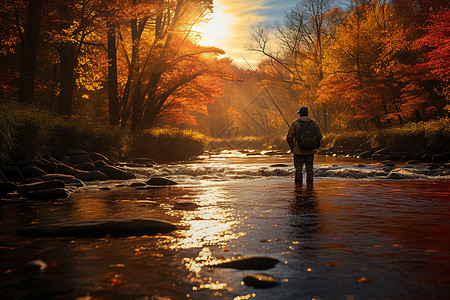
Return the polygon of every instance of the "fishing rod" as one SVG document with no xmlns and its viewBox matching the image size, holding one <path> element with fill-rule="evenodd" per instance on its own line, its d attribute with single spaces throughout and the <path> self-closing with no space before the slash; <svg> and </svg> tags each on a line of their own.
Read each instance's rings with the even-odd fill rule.
<svg viewBox="0 0 450 300">
<path fill-rule="evenodd" d="M 263 83 L 257 74 L 249 63 L 242 54 L 240 54 L 248 65 L 258 79 L 261 84 L 262 85 L 269 96 L 272 102 L 276 107 L 281 115 L 288 126 L 289 128 L 290 126 L 288 122 L 284 116 L 280 109 L 274 100 L 264 84 Z"/>
</svg>

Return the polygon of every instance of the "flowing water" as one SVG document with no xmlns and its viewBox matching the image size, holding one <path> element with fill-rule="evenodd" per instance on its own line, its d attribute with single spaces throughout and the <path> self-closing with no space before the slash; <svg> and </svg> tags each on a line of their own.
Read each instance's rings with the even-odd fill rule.
<svg viewBox="0 0 450 300">
<path fill-rule="evenodd" d="M 230 151 L 217 154 L 208 154 L 195 161 L 151 167 L 129 167 L 138 175 L 137 182 L 156 175 L 178 181 L 176 186 L 147 190 L 128 187 L 122 182 L 97 182 L 73 190 L 69 198 L 58 202 L 39 202 L 21 199 L 5 199 L 0 202 L 0 299 L 333 299 L 448 299 L 450 292 L 450 169 L 423 165 L 384 166 L 374 162 L 331 157 L 317 157 L 315 164 L 316 179 L 313 186 L 294 186 L 292 157 L 285 155 L 263 155 Z M 155 218 L 176 223 L 179 229 L 169 234 L 120 238 L 48 238 L 15 236 L 16 231 L 28 226 L 85 220 L 95 218 Z M 247 256 L 269 256 L 281 261 L 272 269 L 261 271 L 212 268 L 208 266 L 230 259 Z M 267 274 L 279 279 L 280 285 L 266 289 L 249 287 L 241 281 L 248 273 Z M 24 276 L 21 266 L 34 259 L 41 259 L 49 265 L 44 273 L 33 276 Z"/>
</svg>

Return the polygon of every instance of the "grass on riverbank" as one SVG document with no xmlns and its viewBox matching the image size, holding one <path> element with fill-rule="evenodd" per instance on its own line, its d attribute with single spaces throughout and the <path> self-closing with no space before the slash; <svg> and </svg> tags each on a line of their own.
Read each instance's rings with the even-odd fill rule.
<svg viewBox="0 0 450 300">
<path fill-rule="evenodd" d="M 440 119 L 432 120 L 425 122 L 411 123 L 403 126 L 384 129 L 377 131 L 364 132 L 360 131 L 337 134 L 327 134 L 324 138 L 322 145 L 328 148 L 335 147 L 341 147 L 347 149 L 358 149 L 365 150 L 377 148 L 391 148 L 399 151 L 412 152 L 433 152 L 435 153 L 450 152 L 450 118 L 442 118 Z"/>
<path fill-rule="evenodd" d="M 77 118 L 64 118 L 58 117 L 47 111 L 30 106 L 25 106 L 11 102 L 6 104 L 0 104 L 0 164 L 6 164 L 11 162 L 25 159 L 54 157 L 59 158 L 69 149 L 80 149 L 90 152 L 98 152 L 115 159 L 119 159 L 131 155 L 165 160 L 176 159 L 182 159 L 201 154 L 204 148 L 204 136 L 196 132 L 176 129 L 154 129 L 142 131 L 132 135 L 129 131 L 104 124 L 100 124 Z"/>
</svg>

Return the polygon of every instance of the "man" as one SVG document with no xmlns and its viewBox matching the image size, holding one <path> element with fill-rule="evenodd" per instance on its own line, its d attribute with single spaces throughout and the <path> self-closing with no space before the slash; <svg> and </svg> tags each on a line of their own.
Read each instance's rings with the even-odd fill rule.
<svg viewBox="0 0 450 300">
<path fill-rule="evenodd" d="M 302 170 L 304 164 L 306 168 L 306 183 L 313 183 L 313 166 L 314 156 L 317 152 L 317 148 L 319 147 L 322 136 L 319 126 L 315 121 L 308 117 L 308 107 L 301 107 L 297 113 L 300 115 L 300 118 L 292 122 L 289 129 L 286 139 L 292 152 L 294 155 L 295 179 L 295 184 L 302 184 L 303 178 Z"/>
</svg>

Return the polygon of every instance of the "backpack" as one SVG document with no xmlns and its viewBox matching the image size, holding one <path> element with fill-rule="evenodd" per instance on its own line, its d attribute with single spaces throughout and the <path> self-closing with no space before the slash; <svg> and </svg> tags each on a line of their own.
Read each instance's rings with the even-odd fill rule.
<svg viewBox="0 0 450 300">
<path fill-rule="evenodd" d="M 301 150 L 313 150 L 316 148 L 317 144 L 316 138 L 317 132 L 316 125 L 315 127 L 316 122 L 315 121 L 307 122 L 302 121 L 298 119 L 297 121 L 298 121 L 300 125 L 300 129 L 297 134 L 296 139 L 298 145 Z"/>
</svg>

